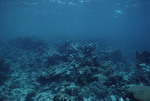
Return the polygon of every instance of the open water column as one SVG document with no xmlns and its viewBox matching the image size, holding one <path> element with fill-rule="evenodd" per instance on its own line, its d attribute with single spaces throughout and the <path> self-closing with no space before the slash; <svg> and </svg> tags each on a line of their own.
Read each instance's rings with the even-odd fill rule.
<svg viewBox="0 0 150 101">
<path fill-rule="evenodd" d="M 149 43 L 150 31 L 150 12 L 150 0 L 0 0 L 0 93 L 0 101 L 150 101 L 150 47 Z"/>
</svg>

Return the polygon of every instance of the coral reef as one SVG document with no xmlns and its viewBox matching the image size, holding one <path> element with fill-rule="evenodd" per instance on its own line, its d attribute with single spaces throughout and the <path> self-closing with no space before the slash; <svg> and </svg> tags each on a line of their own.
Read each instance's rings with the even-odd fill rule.
<svg viewBox="0 0 150 101">
<path fill-rule="evenodd" d="M 9 63 L 7 63 L 7 61 L 3 59 L 0 59 L 0 84 L 1 84 L 5 81 L 6 81 L 9 76 L 10 71 L 11 72 Z"/>
<path fill-rule="evenodd" d="M 0 47 L 0 77 L 1 81 L 0 90 L 0 100 L 3 101 L 129 101 L 130 97 L 127 96 L 126 89 L 126 85 L 137 84 L 150 84 L 148 79 L 149 77 L 149 64 L 142 65 L 142 68 L 134 67 L 137 68 L 133 71 L 127 70 L 125 69 L 130 69 L 127 60 L 123 56 L 120 50 L 105 50 L 98 48 L 98 43 L 94 42 L 93 43 L 85 44 L 68 40 L 64 40 L 58 41 L 56 46 L 52 47 L 47 43 L 37 38 L 33 37 L 27 37 L 23 38 L 19 38 L 12 40 Z M 145 101 L 144 99 L 140 101 Z"/>
<path fill-rule="evenodd" d="M 150 53 L 146 51 L 142 52 L 136 52 L 137 64 L 138 67 L 140 67 L 140 64 L 144 64 L 144 63 L 148 65 L 150 62 Z"/>
<path fill-rule="evenodd" d="M 136 52 L 136 68 L 134 76 L 135 74 L 135 79 L 137 80 L 135 80 L 137 84 L 143 83 L 145 85 L 149 85 L 150 83 L 149 79 L 150 77 L 150 53 L 145 51 L 141 52 Z"/>
</svg>

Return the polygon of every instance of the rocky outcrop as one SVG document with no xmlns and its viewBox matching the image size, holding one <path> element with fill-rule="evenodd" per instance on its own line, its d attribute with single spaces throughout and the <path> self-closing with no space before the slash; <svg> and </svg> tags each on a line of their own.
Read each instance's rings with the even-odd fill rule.
<svg viewBox="0 0 150 101">
<path fill-rule="evenodd" d="M 150 101 L 150 87 L 149 86 L 145 86 L 135 85 L 136 86 L 129 87 L 127 90 L 127 91 L 130 95 L 129 96 L 132 100 L 133 98 L 139 101 Z"/>
</svg>

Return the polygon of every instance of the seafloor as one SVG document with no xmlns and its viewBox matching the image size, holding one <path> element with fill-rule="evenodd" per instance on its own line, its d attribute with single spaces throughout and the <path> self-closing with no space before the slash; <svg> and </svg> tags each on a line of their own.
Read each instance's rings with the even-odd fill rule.
<svg viewBox="0 0 150 101">
<path fill-rule="evenodd" d="M 67 40 L 60 40 L 52 45 L 38 38 L 34 37 L 21 37 L 5 42 L 0 42 L 0 101 L 150 101 L 150 87 L 149 89 L 150 81 L 150 65 L 149 67 L 150 59 L 150 55 L 148 52 L 138 53 L 140 52 L 135 53 L 137 60 L 131 65 L 125 57 L 123 57 L 122 52 L 113 48 L 109 48 L 101 49 L 96 42 L 90 43 L 84 43 L 75 41 Z"/>
</svg>

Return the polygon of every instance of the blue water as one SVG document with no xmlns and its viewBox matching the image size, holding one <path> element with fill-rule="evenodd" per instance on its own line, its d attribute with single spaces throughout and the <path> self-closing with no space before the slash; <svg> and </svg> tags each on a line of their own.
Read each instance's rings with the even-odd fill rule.
<svg viewBox="0 0 150 101">
<path fill-rule="evenodd" d="M 144 89 L 150 89 L 150 43 L 150 0 L 0 0 L 0 93 L 0 101 L 138 101 L 143 101 L 142 98 L 150 99 L 147 97 L 143 97 L 150 94 L 149 90 Z M 140 98 L 138 98 L 138 94 L 142 94 Z M 132 88 L 133 85 L 139 85 L 136 86 Z"/>
<path fill-rule="evenodd" d="M 150 0 L 12 0 L 0 0 L 0 36 L 1 40 L 5 40 L 20 36 L 24 36 L 35 35 L 39 36 L 47 40 L 57 39 L 59 37 L 64 37 L 78 39 L 82 40 L 97 41 L 102 40 L 114 45 L 119 46 L 129 47 L 133 47 L 137 49 L 142 49 L 149 50 L 150 24 L 150 12 L 149 14 L 150 6 Z"/>
</svg>

